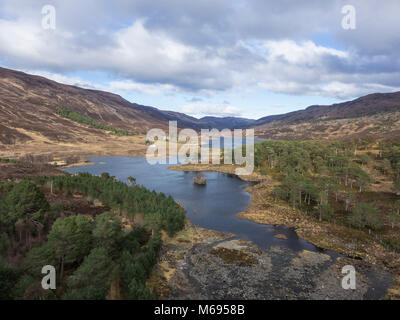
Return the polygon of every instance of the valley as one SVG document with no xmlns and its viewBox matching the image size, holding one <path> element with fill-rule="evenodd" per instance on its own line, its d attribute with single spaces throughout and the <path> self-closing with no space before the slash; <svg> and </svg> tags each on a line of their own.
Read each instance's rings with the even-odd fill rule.
<svg viewBox="0 0 400 320">
<path fill-rule="evenodd" d="M 218 129 L 255 128 L 255 138 L 292 140 L 296 139 L 349 140 L 353 139 L 398 141 L 400 136 L 399 124 L 400 118 L 400 93 L 380 94 L 368 95 L 355 100 L 330 106 L 312 106 L 302 110 L 285 114 L 265 117 L 257 120 L 229 117 L 204 117 L 199 119 L 177 112 L 160 110 L 152 107 L 132 103 L 115 94 L 96 90 L 85 89 L 74 86 L 61 84 L 43 77 L 32 75 L 0 67 L 0 157 L 20 157 L 28 154 L 60 156 L 82 154 L 82 156 L 91 155 L 144 155 L 146 148 L 146 134 L 152 127 L 167 130 L 169 121 L 177 121 L 178 129 L 189 128 L 196 130 L 213 128 Z M 59 110 L 67 110 L 77 117 L 86 118 L 86 124 L 61 115 Z M 128 136 L 112 134 L 114 132 L 101 129 L 99 125 L 107 126 L 117 130 L 131 132 Z M 96 126 L 90 125 L 87 121 L 97 124 Z"/>
<path fill-rule="evenodd" d="M 114 94 L 64 85 L 43 78 L 0 68 L 0 209 L 1 247 L 0 272 L 11 275 L 4 285 L 3 297 L 14 299 L 201 299 L 400 299 L 399 207 L 400 167 L 400 128 L 399 93 L 370 95 L 345 103 L 329 106 L 313 106 L 301 111 L 253 120 L 231 117 L 198 119 L 182 114 L 134 104 Z M 150 144 L 145 135 L 150 128 L 168 129 L 168 121 L 177 121 L 179 130 L 189 128 L 197 132 L 201 128 L 254 128 L 257 139 L 255 145 L 255 169 L 251 175 L 235 176 L 236 165 L 223 164 L 149 165 L 144 157 Z M 49 261 L 58 267 L 60 288 L 50 294 L 40 290 L 37 277 L 39 265 Z M 358 290 L 346 291 L 341 287 L 342 267 L 353 264 L 358 274 Z M 80 249 L 70 254 L 68 245 L 58 240 L 68 236 L 73 227 L 82 238 L 72 246 Z M 193 183 L 194 174 L 201 171 L 208 183 L 200 186 Z M 97 270 L 98 277 L 84 280 L 99 260 L 105 261 Z M 221 156 L 220 150 L 213 150 L 213 157 Z"/>
</svg>

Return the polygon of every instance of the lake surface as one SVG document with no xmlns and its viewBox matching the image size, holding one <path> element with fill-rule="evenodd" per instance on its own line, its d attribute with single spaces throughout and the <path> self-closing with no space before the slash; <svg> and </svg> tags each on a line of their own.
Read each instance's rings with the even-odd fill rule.
<svg viewBox="0 0 400 320">
<path fill-rule="evenodd" d="M 296 251 L 304 250 L 322 251 L 305 240 L 299 238 L 294 230 L 281 226 L 272 226 L 259 224 L 251 221 L 237 218 L 236 214 L 244 210 L 250 205 L 251 195 L 244 190 L 251 184 L 241 180 L 235 176 L 216 172 L 204 172 L 207 182 L 207 186 L 200 186 L 193 183 L 194 172 L 188 172 L 168 170 L 168 165 L 149 165 L 144 157 L 96 157 L 91 159 L 96 165 L 77 167 L 65 169 L 68 173 L 87 172 L 98 175 L 106 171 L 121 181 L 127 182 L 129 176 L 135 177 L 138 184 L 142 185 L 149 189 L 170 195 L 177 201 L 183 204 L 187 211 L 186 216 L 197 226 L 227 233 L 232 233 L 243 239 L 250 240 L 263 249 L 267 249 L 272 245 L 278 244 Z M 285 240 L 275 238 L 275 234 L 284 234 L 289 239 Z"/>
</svg>

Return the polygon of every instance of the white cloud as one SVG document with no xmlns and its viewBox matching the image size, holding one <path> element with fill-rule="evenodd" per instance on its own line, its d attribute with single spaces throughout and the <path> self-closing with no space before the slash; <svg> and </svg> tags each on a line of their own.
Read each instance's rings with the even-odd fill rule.
<svg viewBox="0 0 400 320">
<path fill-rule="evenodd" d="M 360 60 L 349 52 L 318 46 L 310 41 L 299 43 L 287 40 L 252 43 L 240 43 L 252 50 L 253 54 L 258 55 L 260 59 L 245 70 L 240 69 L 226 61 L 221 64 L 216 70 L 220 70 L 222 76 L 228 74 L 231 78 L 231 85 L 225 89 L 245 91 L 246 87 L 257 86 L 269 91 L 288 94 L 307 95 L 317 95 L 345 99 L 376 91 L 396 91 L 399 87 L 381 84 L 374 82 L 374 76 L 370 74 L 348 74 L 329 66 L 330 62 L 348 64 Z M 189 64 L 190 58 L 185 62 L 184 56 L 190 54 L 199 56 L 203 54 L 194 49 L 183 47 L 168 39 L 164 39 L 159 35 L 152 35 L 145 30 L 141 22 L 137 22 L 117 36 L 118 40 L 115 48 L 111 49 L 107 56 L 101 52 L 97 55 L 101 65 L 105 64 L 114 69 L 120 74 L 125 74 L 136 71 L 144 74 L 146 79 L 150 77 L 154 80 L 147 83 L 129 80 L 112 81 L 104 85 L 93 83 L 77 78 L 68 77 L 61 74 L 36 70 L 27 72 L 40 75 L 62 83 L 115 92 L 125 92 L 130 91 L 144 93 L 150 95 L 170 94 L 176 92 L 183 92 L 184 88 L 179 83 L 175 84 L 172 79 L 166 83 L 155 82 L 158 77 L 169 77 L 181 73 L 196 73 L 196 68 Z M 206 69 L 197 79 L 202 83 L 196 85 L 206 87 L 199 91 L 205 96 L 212 96 L 213 82 L 218 80 L 209 77 Z M 226 115 L 237 114 L 237 110 L 226 109 L 221 112 L 215 112 L 215 108 L 205 105 L 200 106 L 207 111 L 196 114 L 203 115 L 207 113 Z M 84 69 L 84 62 L 96 53 L 88 51 L 82 55 L 81 64 Z M 198 65 L 204 64 L 204 69 L 212 68 L 206 64 L 211 62 L 198 58 Z M 73 53 L 68 53 L 62 61 L 73 60 Z M 137 49 L 132 43 L 141 42 Z M 155 51 L 147 55 L 142 53 L 150 50 Z M 188 113 L 196 113 L 190 107 Z M 161 61 L 157 65 L 152 61 Z M 216 63 L 214 59 L 211 64 Z M 209 85 L 204 85 L 209 81 Z"/>
<path fill-rule="evenodd" d="M 216 90 L 229 88 L 231 84 L 230 77 L 220 72 L 226 65 L 226 61 L 217 55 L 210 55 L 208 51 L 183 44 L 158 31 L 151 32 L 145 28 L 143 20 L 137 20 L 132 25 L 116 31 L 110 35 L 112 45 L 107 42 L 101 47 L 88 47 L 75 45 L 79 35 L 75 35 L 73 40 L 70 35 L 58 29 L 54 32 L 43 30 L 36 26 L 20 22 L 4 20 L 0 20 L 0 40 L 2 44 L 0 51 L 6 62 L 12 65 L 16 64 L 21 68 L 37 70 L 41 69 L 57 71 L 101 70 L 112 72 L 135 82 L 168 84 L 197 90 L 206 89 Z"/>
<path fill-rule="evenodd" d="M 319 95 L 326 96 L 335 97 L 341 99 L 345 99 L 348 97 L 357 97 L 359 96 L 377 92 L 383 92 L 400 91 L 400 87 L 387 86 L 375 83 L 359 84 L 337 82 L 335 81 L 321 87 Z"/>
<path fill-rule="evenodd" d="M 398 73 L 391 69 L 384 72 L 380 69 L 367 72 L 363 71 L 370 65 L 376 64 L 377 58 L 361 59 L 357 53 L 318 46 L 310 41 L 298 43 L 287 40 L 281 41 L 269 41 L 250 46 L 257 52 L 264 52 L 266 62 L 259 64 L 257 68 L 260 75 L 257 79 L 257 86 L 273 92 L 298 95 L 321 96 L 343 99 L 347 99 L 374 92 L 388 92 L 400 90 L 398 85 L 380 84 L 378 79 L 385 79 L 386 83 L 391 83 Z"/>
<path fill-rule="evenodd" d="M 241 116 L 241 110 L 234 106 L 223 104 L 216 104 L 210 103 L 206 104 L 202 103 L 195 103 L 193 104 L 187 104 L 181 108 L 181 112 L 191 115 L 195 117 L 200 118 L 204 116 L 216 116 L 220 117 L 237 116 Z"/>
<path fill-rule="evenodd" d="M 321 58 L 325 56 L 333 56 L 344 59 L 348 58 L 349 54 L 347 52 L 335 49 L 317 45 L 311 41 L 305 41 L 299 44 L 292 40 L 281 40 L 279 41 L 267 41 L 264 43 L 260 43 L 259 46 L 263 47 L 270 53 L 268 57 L 268 61 L 273 61 L 283 59 L 290 64 L 306 64 L 320 62 Z"/>
<path fill-rule="evenodd" d="M 13 57 L 13 59 L 26 59 L 37 60 L 45 57 L 41 57 L 39 52 L 44 43 L 40 40 L 38 34 L 40 30 L 39 26 L 35 27 L 21 20 L 14 21 L 2 20 L 0 18 L 0 44 L 1 42 L 0 51 L 4 57 Z"/>
<path fill-rule="evenodd" d="M 132 91 L 144 93 L 150 95 L 157 95 L 171 93 L 179 90 L 174 86 L 166 84 L 147 84 L 135 82 L 128 80 L 124 81 L 112 81 L 104 88 L 110 91 Z"/>
</svg>

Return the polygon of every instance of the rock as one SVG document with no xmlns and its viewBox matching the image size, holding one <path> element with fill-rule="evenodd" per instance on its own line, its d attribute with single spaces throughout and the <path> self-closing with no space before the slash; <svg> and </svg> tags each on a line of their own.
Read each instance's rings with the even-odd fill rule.
<svg viewBox="0 0 400 320">
<path fill-rule="evenodd" d="M 206 179 L 202 173 L 197 173 L 195 177 L 193 179 L 194 183 L 200 185 L 206 185 Z"/>
<path fill-rule="evenodd" d="M 273 237 L 280 239 L 287 240 L 287 237 L 283 234 L 278 234 Z"/>
<path fill-rule="evenodd" d="M 250 266 L 256 264 L 258 264 L 258 260 L 244 251 L 240 250 L 224 248 L 225 247 L 215 247 L 211 249 L 210 253 L 219 257 L 226 263 L 229 264 L 235 264 L 239 266 Z"/>
</svg>

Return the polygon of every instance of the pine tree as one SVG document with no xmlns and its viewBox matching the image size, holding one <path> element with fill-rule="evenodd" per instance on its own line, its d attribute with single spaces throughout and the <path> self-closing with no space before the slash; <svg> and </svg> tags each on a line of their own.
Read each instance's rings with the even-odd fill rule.
<svg viewBox="0 0 400 320">
<path fill-rule="evenodd" d="M 106 249 L 108 253 L 111 257 L 115 257 L 118 255 L 123 237 L 121 223 L 120 219 L 110 212 L 106 212 L 97 216 L 95 220 L 95 225 L 93 231 L 93 243 L 94 247 L 101 247 Z"/>
<path fill-rule="evenodd" d="M 97 300 L 104 300 L 106 297 L 109 291 L 111 283 L 115 278 L 117 273 L 117 266 L 113 261 L 105 248 L 94 248 L 75 272 L 67 279 L 67 292 L 63 298 L 66 299 L 73 299 L 80 300 L 84 299 Z"/>
</svg>

